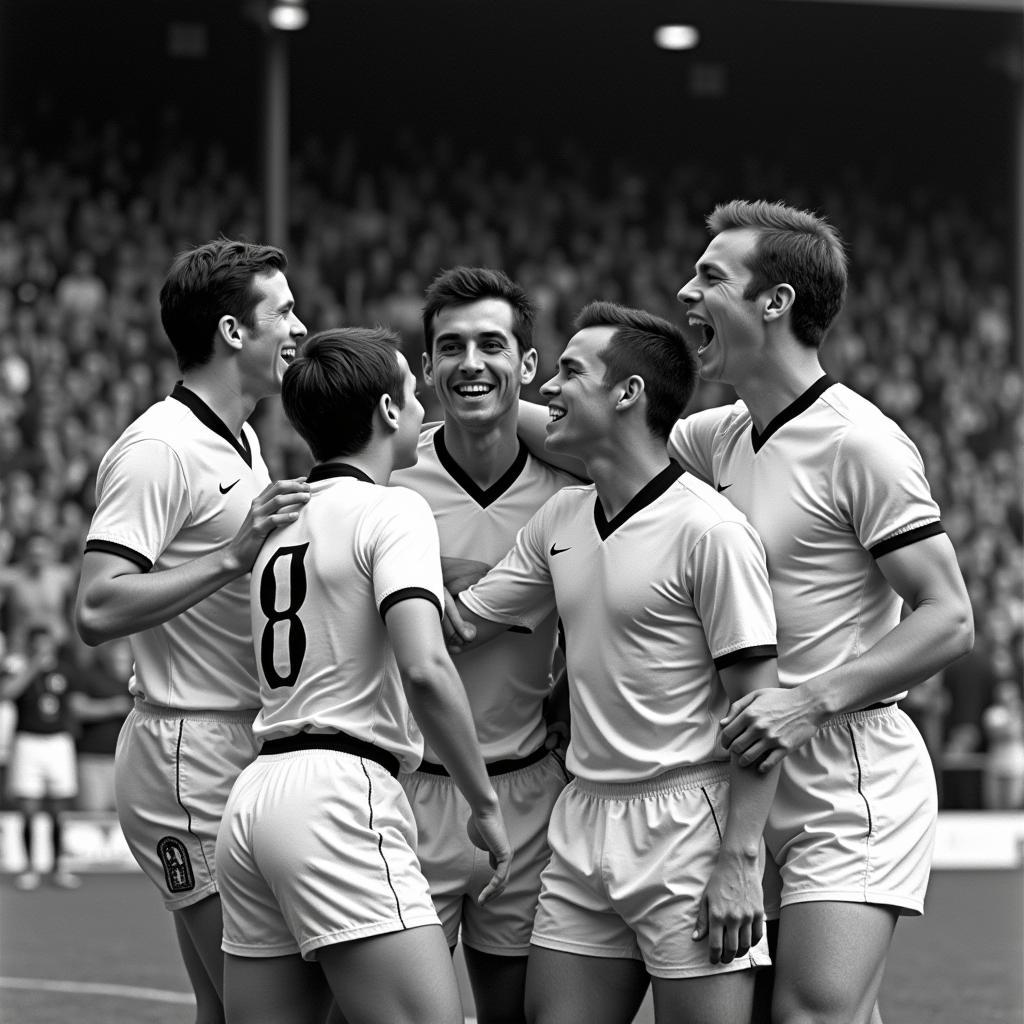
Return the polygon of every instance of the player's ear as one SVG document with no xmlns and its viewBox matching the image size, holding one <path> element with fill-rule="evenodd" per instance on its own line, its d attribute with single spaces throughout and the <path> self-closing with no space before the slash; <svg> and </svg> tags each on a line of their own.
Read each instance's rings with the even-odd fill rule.
<svg viewBox="0 0 1024 1024">
<path fill-rule="evenodd" d="M 632 375 L 616 386 L 617 395 L 616 404 L 616 410 L 624 410 L 632 407 L 639 401 L 645 390 L 645 381 L 638 375 Z"/>
<path fill-rule="evenodd" d="M 538 366 L 538 355 L 535 348 L 531 348 L 522 354 L 521 363 L 521 379 L 522 383 L 527 384 L 533 380 L 536 374 Z"/>
<path fill-rule="evenodd" d="M 429 386 L 433 386 L 432 361 L 430 352 L 424 352 L 422 356 L 422 366 L 424 382 Z"/>
<path fill-rule="evenodd" d="M 241 325 L 239 320 L 235 316 L 226 314 L 219 319 L 217 326 L 217 331 L 218 337 L 222 340 L 231 348 L 237 350 L 242 347 L 242 341 L 240 329 Z"/>
<path fill-rule="evenodd" d="M 777 320 L 791 312 L 795 299 L 795 291 L 791 285 L 782 283 L 774 286 L 763 293 L 766 298 L 764 313 L 765 321 Z"/>
<path fill-rule="evenodd" d="M 379 399 L 377 408 L 377 412 L 384 430 L 388 432 L 392 432 L 397 431 L 399 423 L 398 418 L 399 409 L 389 394 L 385 393 Z"/>
</svg>

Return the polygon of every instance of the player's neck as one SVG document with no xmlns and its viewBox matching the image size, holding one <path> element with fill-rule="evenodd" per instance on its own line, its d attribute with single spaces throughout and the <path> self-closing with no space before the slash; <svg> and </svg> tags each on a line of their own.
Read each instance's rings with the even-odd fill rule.
<svg viewBox="0 0 1024 1024">
<path fill-rule="evenodd" d="M 817 350 L 799 344 L 794 341 L 785 351 L 776 353 L 774 358 L 764 361 L 748 376 L 734 385 L 738 396 L 746 405 L 756 429 L 761 432 L 784 410 L 812 386 L 825 372 L 820 362 Z"/>
<path fill-rule="evenodd" d="M 220 418 L 235 437 L 239 437 L 244 423 L 248 420 L 255 408 L 258 398 L 247 394 L 238 386 L 236 382 L 224 374 L 207 372 L 208 367 L 200 367 L 186 373 L 183 378 L 183 385 L 193 392 Z"/>
<path fill-rule="evenodd" d="M 352 467 L 364 473 L 376 484 L 387 485 L 394 467 L 394 459 L 392 453 L 386 445 L 372 443 L 357 454 L 341 456 L 326 460 L 320 465 L 343 465 Z"/>
<path fill-rule="evenodd" d="M 519 450 L 519 440 L 516 433 L 516 420 L 511 417 L 505 417 L 488 430 L 476 432 L 467 430 L 449 418 L 444 421 L 444 443 L 448 453 L 478 487 L 486 489 L 496 483 L 513 464 Z"/>
<path fill-rule="evenodd" d="M 649 436 L 635 437 L 624 443 L 620 442 L 613 445 L 596 445 L 587 455 L 585 464 L 588 476 L 594 481 L 599 499 L 607 519 L 613 519 L 640 490 L 666 468 L 669 463 L 664 441 Z"/>
</svg>

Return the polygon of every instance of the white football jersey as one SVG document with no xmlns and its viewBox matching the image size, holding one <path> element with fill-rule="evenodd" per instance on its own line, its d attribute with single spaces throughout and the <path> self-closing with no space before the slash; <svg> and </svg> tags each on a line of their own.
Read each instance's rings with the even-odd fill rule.
<svg viewBox="0 0 1024 1024">
<path fill-rule="evenodd" d="M 86 551 L 107 551 L 123 556 L 146 572 L 170 569 L 221 548 L 237 534 L 255 498 L 270 482 L 255 433 L 246 423 L 238 440 L 214 412 L 194 393 L 179 383 L 169 397 L 141 414 L 110 448 L 99 465 L 96 488 L 97 506 L 86 539 Z M 248 577 L 243 575 L 172 619 L 130 637 L 135 664 L 129 691 L 155 704 L 186 710 L 225 710 L 256 709 L 259 699 L 248 611 Z"/>
<path fill-rule="evenodd" d="M 858 657 L 898 624 L 901 602 L 874 562 L 879 555 L 943 532 L 938 507 L 932 498 L 918 451 L 903 431 L 870 402 L 825 375 L 758 434 L 744 403 L 694 413 L 674 425 L 669 444 L 670 454 L 687 469 L 711 483 L 745 513 L 765 545 L 778 622 L 779 674 L 782 685 L 794 686 Z"/>
<path fill-rule="evenodd" d="M 674 768 L 729 758 L 719 740 L 719 722 L 729 703 L 716 669 L 743 658 L 775 656 L 775 623 L 762 545 L 742 514 L 705 484 L 671 464 L 638 493 L 616 517 L 608 522 L 593 485 L 568 487 L 552 497 L 518 534 L 514 548 L 490 573 L 461 596 L 468 609 L 491 621 L 531 627 L 557 607 L 564 626 L 572 721 L 568 766 L 578 776 L 596 782 L 642 782 Z"/>
<path fill-rule="evenodd" d="M 438 528 L 442 555 L 495 564 L 510 550 L 517 532 L 549 497 L 576 479 L 531 456 L 523 445 L 510 469 L 491 488 L 481 490 L 453 459 L 445 446 L 443 426 L 433 425 L 421 433 L 416 466 L 392 474 L 391 483 L 410 487 L 428 500 Z M 541 706 L 549 691 L 551 662 L 556 638 L 557 614 L 553 611 L 530 632 L 509 631 L 483 647 L 456 656 L 455 664 L 464 682 L 485 761 L 522 757 L 536 749 L 545 737 Z M 437 756 L 427 749 L 425 759 L 437 762 Z"/>
<path fill-rule="evenodd" d="M 437 532 L 427 501 L 406 488 L 378 486 L 359 470 L 340 463 L 318 464 L 308 476 L 312 495 L 296 520 L 270 534 L 253 567 L 250 597 L 252 632 L 260 680 L 261 709 L 254 724 L 254 733 L 263 740 L 305 732 L 320 733 L 340 731 L 380 747 L 398 758 L 403 770 L 413 771 L 422 759 L 423 740 L 407 702 L 383 615 L 398 601 L 417 597 L 432 602 L 441 616 L 443 596 Z"/>
</svg>

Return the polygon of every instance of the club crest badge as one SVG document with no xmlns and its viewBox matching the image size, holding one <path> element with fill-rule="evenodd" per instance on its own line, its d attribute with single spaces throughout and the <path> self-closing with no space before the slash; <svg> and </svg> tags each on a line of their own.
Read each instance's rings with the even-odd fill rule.
<svg viewBox="0 0 1024 1024">
<path fill-rule="evenodd" d="M 182 842 L 175 837 L 167 836 L 158 841 L 157 848 L 157 853 L 164 870 L 168 890 L 172 893 L 186 892 L 195 888 L 195 879 L 188 853 Z"/>
</svg>

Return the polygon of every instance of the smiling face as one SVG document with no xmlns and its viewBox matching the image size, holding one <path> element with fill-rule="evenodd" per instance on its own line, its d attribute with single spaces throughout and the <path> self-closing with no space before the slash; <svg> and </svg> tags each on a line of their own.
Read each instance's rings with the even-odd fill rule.
<svg viewBox="0 0 1024 1024">
<path fill-rule="evenodd" d="M 744 294 L 754 275 L 746 264 L 757 243 L 758 236 L 756 230 L 744 228 L 723 231 L 715 237 L 697 263 L 695 276 L 681 288 L 677 298 L 687 306 L 689 325 L 701 331 L 702 339 L 697 349 L 701 378 L 735 384 L 744 377 L 761 347 L 763 324 L 757 297 L 746 299 Z"/>
<path fill-rule="evenodd" d="M 283 371 L 295 356 L 297 345 L 306 336 L 306 328 L 294 313 L 294 299 L 283 272 L 277 271 L 269 275 L 256 275 L 253 286 L 261 296 L 254 310 L 252 327 L 241 325 L 240 330 L 244 332 L 242 350 L 246 378 L 254 394 L 260 396 L 279 393 Z"/>
<path fill-rule="evenodd" d="M 549 421 L 546 430 L 545 448 L 583 458 L 593 445 L 609 436 L 614 422 L 615 398 L 611 387 L 605 383 L 606 365 L 601 355 L 614 336 L 616 328 L 609 326 L 594 326 L 583 329 L 573 336 L 559 358 L 557 374 L 542 386 L 541 393 L 548 399 Z"/>
<path fill-rule="evenodd" d="M 495 298 L 441 309 L 435 317 L 432 326 L 432 352 L 424 357 L 424 379 L 433 386 L 444 409 L 446 419 L 468 430 L 484 430 L 492 428 L 505 417 L 515 417 L 521 385 L 532 380 L 535 373 L 537 356 L 534 348 L 522 353 L 512 328 L 513 315 L 509 303 Z"/>
</svg>

